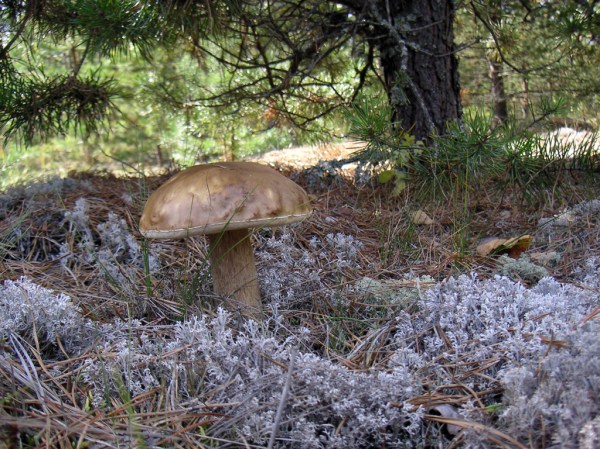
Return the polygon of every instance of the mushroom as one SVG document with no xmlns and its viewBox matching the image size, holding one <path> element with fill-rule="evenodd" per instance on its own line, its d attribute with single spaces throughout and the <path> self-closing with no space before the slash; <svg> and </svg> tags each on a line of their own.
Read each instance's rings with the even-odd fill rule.
<svg viewBox="0 0 600 449">
<path fill-rule="evenodd" d="M 308 196 L 302 188 L 270 167 L 253 162 L 223 162 L 194 166 L 182 171 L 167 181 L 151 194 L 144 208 L 139 227 L 143 236 L 152 239 L 179 239 L 202 234 L 207 235 L 210 244 L 209 253 L 214 290 L 217 295 L 231 297 L 238 301 L 244 313 L 255 318 L 261 316 L 261 302 L 256 269 L 250 237 L 250 228 L 273 227 L 301 221 L 310 215 L 312 211 Z"/>
</svg>

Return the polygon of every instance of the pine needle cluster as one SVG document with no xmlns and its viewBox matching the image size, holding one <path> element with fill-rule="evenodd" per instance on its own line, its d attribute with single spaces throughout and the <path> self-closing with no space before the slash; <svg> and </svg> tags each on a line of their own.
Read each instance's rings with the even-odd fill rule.
<svg viewBox="0 0 600 449">
<path fill-rule="evenodd" d="M 6 138 L 18 135 L 26 144 L 55 135 L 76 132 L 83 135 L 96 132 L 119 111 L 113 99 L 122 95 L 112 79 L 104 79 L 97 70 L 87 75 L 82 69 L 87 60 L 135 53 L 150 61 L 156 48 L 175 45 L 182 39 L 199 39 L 205 32 L 219 27 L 235 7 L 235 1 L 217 2 L 194 2 L 169 0 L 142 2 L 130 0 L 123 1 L 107 0 L 86 0 L 75 2 L 55 0 L 6 1 L 0 3 L 0 17 L 4 39 L 0 46 L 0 127 Z M 46 74 L 31 57 L 38 45 L 46 42 L 70 42 L 73 47 L 81 50 L 81 55 L 69 68 L 59 75 Z"/>
</svg>

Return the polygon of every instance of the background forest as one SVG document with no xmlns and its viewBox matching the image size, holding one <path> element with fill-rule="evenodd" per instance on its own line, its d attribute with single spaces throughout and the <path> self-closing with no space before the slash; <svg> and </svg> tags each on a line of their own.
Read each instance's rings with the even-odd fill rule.
<svg viewBox="0 0 600 449">
<path fill-rule="evenodd" d="M 33 448 L 432 448 L 593 449 L 600 448 L 600 211 L 599 186 L 600 2 L 593 0 L 368 0 L 119 0 L 0 0 L 0 164 L 0 449 Z M 235 300 L 214 294 L 210 263 L 211 247 L 203 237 L 159 241 L 143 238 L 138 227 L 147 197 L 181 168 L 209 161 L 247 159 L 253 157 L 272 165 L 307 191 L 314 211 L 302 222 L 251 233 L 263 311 L 249 320 Z"/>
<path fill-rule="evenodd" d="M 173 163 L 184 166 L 216 158 L 232 159 L 290 146 L 368 136 L 360 132 L 351 135 L 347 109 L 352 105 L 373 110 L 386 109 L 387 88 L 376 63 L 360 65 L 377 57 L 373 49 L 353 36 L 328 48 L 326 56 L 314 63 L 314 82 L 302 80 L 290 91 L 280 95 L 264 87 L 265 66 L 243 67 L 239 56 L 244 49 L 243 35 L 230 33 L 215 4 L 214 33 L 198 44 L 190 34 L 163 46 L 146 40 L 142 27 L 120 41 L 91 40 L 77 28 L 100 26 L 94 23 L 94 8 L 110 10 L 110 2 L 82 2 L 79 8 L 88 7 L 88 15 L 80 23 L 62 24 L 53 17 L 37 18 L 42 23 L 10 43 L 10 58 L 3 59 L 3 126 L 6 138 L 2 152 L 2 186 L 48 171 L 66 174 L 70 169 L 134 166 L 141 169 Z M 460 75 L 460 99 L 464 113 L 493 117 L 496 123 L 515 122 L 521 127 L 535 126 L 535 130 L 566 125 L 588 130 L 598 124 L 598 6 L 593 2 L 560 2 L 474 1 L 456 3 L 454 28 Z M 71 74 L 106 91 L 87 121 L 67 106 L 70 86 L 60 84 Z M 36 120 L 27 121 L 36 114 L 24 106 L 37 85 L 37 97 L 55 98 L 56 111 L 46 105 L 31 106 L 39 112 Z M 323 12 L 311 26 L 316 27 L 331 19 Z M 127 17 L 117 17 L 112 27 L 120 27 L 118 20 L 126 21 Z M 7 2 L 2 14 L 8 17 L 11 10 Z M 13 91 L 20 91 L 20 100 L 11 97 Z M 21 110 L 10 105 L 20 102 Z M 73 96 L 86 94 L 70 91 Z"/>
</svg>

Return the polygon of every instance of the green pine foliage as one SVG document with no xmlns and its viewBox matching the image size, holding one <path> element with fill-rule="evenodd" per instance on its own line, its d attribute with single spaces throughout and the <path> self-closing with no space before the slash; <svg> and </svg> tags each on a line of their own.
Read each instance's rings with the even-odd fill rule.
<svg viewBox="0 0 600 449">
<path fill-rule="evenodd" d="M 347 116 L 350 123 L 350 132 L 355 138 L 368 141 L 368 145 L 358 156 L 364 165 L 375 167 L 380 182 L 394 184 L 393 193 L 398 194 L 408 186 L 417 192 L 421 200 L 444 202 L 451 200 L 462 200 L 491 187 L 497 191 L 514 193 L 518 199 L 530 202 L 542 199 L 548 187 L 559 189 L 562 179 L 575 173 L 593 176 L 600 168 L 600 159 L 597 154 L 598 142 L 596 134 L 590 134 L 579 143 L 562 139 L 554 132 L 548 119 L 562 107 L 562 101 L 543 101 L 532 123 L 524 124 L 513 119 L 498 127 L 493 117 L 478 110 L 468 110 L 461 121 L 449 124 L 445 135 L 434 136 L 430 144 L 424 145 L 420 142 L 415 142 L 409 131 L 398 129 L 390 122 L 391 112 L 386 104 L 378 99 L 359 103 L 349 110 Z M 547 126 L 547 132 L 541 134 L 537 131 L 541 125 Z"/>
<path fill-rule="evenodd" d="M 139 55 L 147 61 L 151 60 L 158 48 L 175 48 L 181 38 L 197 39 L 207 31 L 217 29 L 236 6 L 234 1 L 206 2 L 177 2 L 168 0 L 152 2 L 101 0 L 81 0 L 77 1 L 33 1 L 1 2 L 0 7 L 0 18 L 4 24 L 4 40 L 0 53 L 0 75 L 2 79 L 2 88 L 0 92 L 0 128 L 6 137 L 19 137 L 27 144 L 35 143 L 36 139 L 78 131 L 82 135 L 97 132 L 101 124 L 114 117 L 118 110 L 114 99 L 121 94 L 114 82 L 97 64 L 103 57 L 115 62 L 118 56 L 135 58 Z M 60 48 L 63 43 L 71 44 L 74 56 L 66 66 L 53 60 L 51 71 L 59 68 L 57 76 L 47 73 L 44 66 L 39 66 L 36 56 L 49 42 Z M 99 70 L 85 67 L 88 62 Z"/>
<path fill-rule="evenodd" d="M 556 123 L 597 126 L 600 85 L 597 74 L 600 55 L 598 44 L 600 13 L 593 2 L 537 2 L 505 0 L 466 1 L 458 8 L 455 26 L 456 38 L 462 48 L 459 53 L 462 103 L 465 108 L 476 107 L 493 113 L 495 99 L 492 93 L 490 74 L 490 62 L 500 63 L 500 75 L 509 114 L 521 120 L 530 120 L 534 109 L 549 96 L 562 96 L 565 100 L 565 105 Z"/>
<path fill-rule="evenodd" d="M 78 131 L 82 134 L 99 132 L 99 128 L 115 111 L 114 99 L 118 95 L 112 79 L 100 79 L 93 74 L 84 78 L 72 76 L 59 76 L 42 80 L 22 79 L 9 79 L 0 93 L 0 122 L 4 124 L 5 136 L 11 136 L 17 133 L 27 142 L 33 142 L 35 137 L 45 138 L 73 130 Z"/>
<path fill-rule="evenodd" d="M 33 164 L 51 154 L 68 153 L 67 158 L 95 163 L 105 153 L 132 166 L 161 162 L 187 165 L 219 157 L 239 157 L 314 140 L 328 140 L 349 134 L 369 143 L 361 158 L 379 170 L 380 182 L 394 182 L 397 194 L 422 174 L 433 173 L 433 181 L 423 187 L 439 192 L 454 186 L 477 189 L 477 179 L 496 178 L 497 167 L 510 167 L 499 179 L 499 185 L 515 185 L 538 192 L 549 184 L 548 172 L 573 170 L 573 163 L 547 163 L 566 149 L 550 149 L 521 131 L 533 123 L 532 131 L 542 132 L 548 122 L 546 99 L 558 93 L 563 103 L 552 124 L 596 125 L 599 86 L 596 74 L 600 56 L 597 44 L 598 11 L 580 2 L 535 5 L 519 1 L 481 1 L 460 3 L 455 25 L 458 40 L 465 115 L 462 123 L 449 124 L 446 136 L 429 148 L 412 138 L 411 131 L 389 123 L 392 117 L 382 91 L 378 53 L 352 33 L 329 41 L 341 29 L 355 30 L 351 20 L 341 21 L 341 5 L 274 2 L 268 16 L 255 5 L 237 0 L 190 2 L 163 0 L 145 2 L 104 0 L 0 2 L 0 17 L 4 23 L 0 63 L 0 128 L 5 138 L 2 174 L 26 172 L 13 160 L 30 156 L 13 154 L 13 142 L 42 146 L 29 150 Z M 497 128 L 488 62 L 499 62 L 509 117 Z M 577 153 L 577 170 L 596 167 L 590 144 Z M 353 114 L 340 114 L 349 98 L 353 100 Z M 71 136 L 71 141 L 52 140 L 52 136 Z"/>
</svg>

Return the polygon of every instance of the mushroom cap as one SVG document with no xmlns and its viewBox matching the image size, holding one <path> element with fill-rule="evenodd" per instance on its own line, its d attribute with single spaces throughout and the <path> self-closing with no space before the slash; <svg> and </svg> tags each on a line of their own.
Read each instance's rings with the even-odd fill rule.
<svg viewBox="0 0 600 449">
<path fill-rule="evenodd" d="M 145 206 L 140 222 L 140 231 L 145 237 L 159 239 L 180 238 L 200 234 L 215 234 L 225 230 L 278 226 L 300 221 L 310 215 L 312 210 L 307 193 L 299 186 L 272 168 L 257 163 L 247 162 L 223 162 L 193 166 L 175 175 L 151 194 Z"/>
</svg>

